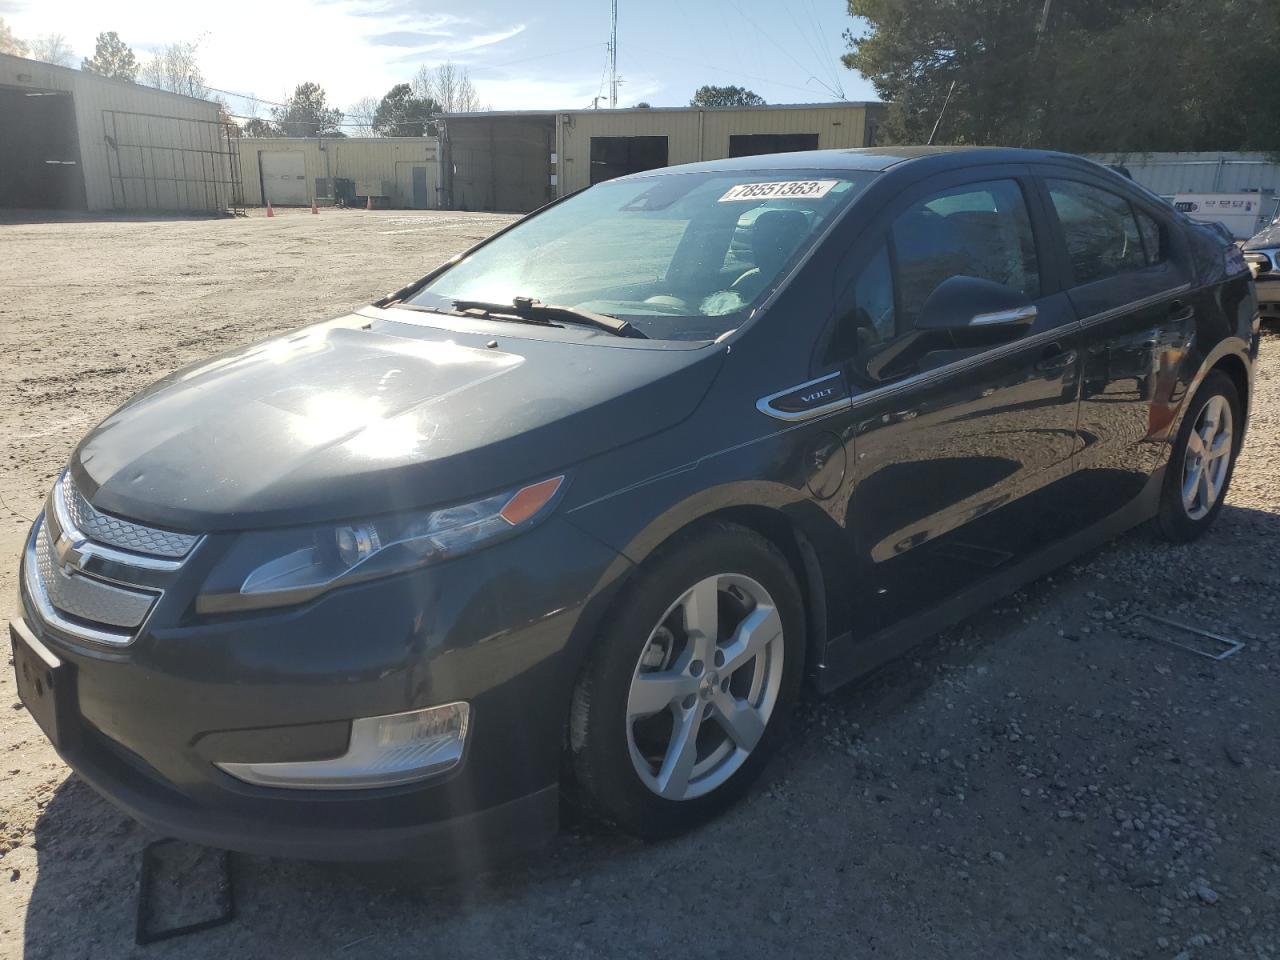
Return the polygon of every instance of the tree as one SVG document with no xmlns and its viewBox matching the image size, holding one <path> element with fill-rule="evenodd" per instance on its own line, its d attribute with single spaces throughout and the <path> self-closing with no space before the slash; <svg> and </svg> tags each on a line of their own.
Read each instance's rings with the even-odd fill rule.
<svg viewBox="0 0 1280 960">
<path fill-rule="evenodd" d="M 424 65 L 416 73 L 411 85 L 413 95 L 418 99 L 434 101 L 441 112 L 448 113 L 474 112 L 481 109 L 480 100 L 466 68 L 457 66 L 451 62 L 445 62 L 433 70 Z"/>
<path fill-rule="evenodd" d="M 886 141 L 924 143 L 937 122 L 937 142 L 1037 146 L 1083 152 L 1147 152 L 1159 150 L 1272 150 L 1280 148 L 1280 76 L 1274 68 L 1274 51 L 1280 39 L 1280 21 L 1267 4 L 1234 0 L 1005 0 L 995 4 L 949 0 L 848 0 L 849 13 L 866 27 L 845 32 L 849 48 L 842 62 L 866 76 L 890 105 L 883 130 Z M 1231 70 L 1222 69 L 1220 37 L 1232 36 Z M 941 123 L 937 121 L 954 82 L 954 92 Z"/>
<path fill-rule="evenodd" d="M 641 101 L 636 104 L 634 108 L 641 109 L 647 109 L 651 108 L 651 104 L 646 101 Z"/>
<path fill-rule="evenodd" d="M 710 108 L 719 107 L 752 106 L 765 105 L 766 101 L 756 93 L 740 86 L 726 86 L 704 85 L 697 89 L 689 106 Z"/>
<path fill-rule="evenodd" d="M 0 53 L 23 57 L 28 56 L 28 45 L 15 36 L 6 22 L 0 16 Z"/>
<path fill-rule="evenodd" d="M 379 103 L 377 98 L 366 96 L 354 102 L 346 112 L 346 119 L 355 124 L 354 135 L 362 137 L 372 137 L 377 135 L 374 126 L 374 119 Z"/>
<path fill-rule="evenodd" d="M 326 106 L 327 96 L 319 84 L 309 81 L 298 85 L 284 107 L 276 107 L 272 112 L 275 123 L 285 136 L 331 136 L 343 136 L 340 128 L 343 118 L 342 111 Z"/>
<path fill-rule="evenodd" d="M 251 117 L 241 124 L 241 135 L 246 138 L 257 138 L 274 137 L 282 135 L 267 121 L 258 117 Z"/>
<path fill-rule="evenodd" d="M 116 31 L 110 31 L 97 34 L 94 57 L 83 59 L 81 69 L 101 76 L 130 81 L 135 81 L 138 71 L 138 63 L 134 52 L 119 37 Z"/>
<path fill-rule="evenodd" d="M 211 92 L 205 82 L 203 74 L 198 62 L 198 43 L 175 43 L 161 48 L 141 69 L 142 82 L 156 88 L 201 99 L 208 99 Z"/>
<path fill-rule="evenodd" d="M 377 135 L 396 137 L 419 137 L 435 133 L 434 124 L 429 123 L 430 117 L 440 112 L 439 104 L 429 98 L 423 99 L 415 96 L 409 83 L 401 83 L 392 87 L 379 103 L 375 111 L 372 125 Z"/>
<path fill-rule="evenodd" d="M 39 37 L 30 44 L 31 58 L 37 60 L 60 66 L 69 67 L 74 61 L 74 53 L 65 36 L 60 33 L 49 33 Z"/>
</svg>

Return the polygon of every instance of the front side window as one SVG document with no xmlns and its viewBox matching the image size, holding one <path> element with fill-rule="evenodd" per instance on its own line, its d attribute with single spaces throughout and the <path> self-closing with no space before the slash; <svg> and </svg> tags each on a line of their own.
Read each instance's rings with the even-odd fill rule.
<svg viewBox="0 0 1280 960">
<path fill-rule="evenodd" d="M 1148 266 L 1148 259 L 1138 221 L 1128 200 L 1112 192 L 1079 182 L 1052 179 L 1047 181 L 1050 197 L 1062 229 L 1076 285 L 1084 285 Z"/>
<path fill-rule="evenodd" d="M 897 331 L 893 277 L 887 244 L 881 244 L 856 279 L 854 287 L 855 301 L 854 327 L 856 331 L 856 352 L 863 353 L 869 349 L 894 338 Z"/>
<path fill-rule="evenodd" d="M 1014 180 L 996 180 L 948 189 L 915 203 L 900 215 L 891 229 L 897 259 L 899 300 L 898 330 L 913 328 L 927 299 L 942 282 L 954 276 L 968 276 L 1000 283 L 1035 300 L 1040 294 L 1039 268 L 1031 222 L 1021 189 Z"/>
<path fill-rule="evenodd" d="M 1164 262 L 1167 258 L 1165 231 L 1155 219 L 1139 210 L 1135 210 L 1144 249 L 1147 265 L 1154 265 Z"/>
<path fill-rule="evenodd" d="M 764 171 L 667 174 L 596 185 L 523 222 L 440 274 L 412 297 L 410 304 L 448 311 L 459 300 L 510 304 L 516 296 L 626 319 L 651 339 L 711 340 L 740 325 L 748 313 L 876 175 L 860 171 Z"/>
</svg>

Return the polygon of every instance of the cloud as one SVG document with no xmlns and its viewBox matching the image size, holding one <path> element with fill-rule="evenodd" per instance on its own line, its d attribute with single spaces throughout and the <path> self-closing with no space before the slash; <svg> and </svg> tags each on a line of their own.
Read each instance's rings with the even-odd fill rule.
<svg viewBox="0 0 1280 960">
<path fill-rule="evenodd" d="M 464 39 L 436 40 L 424 43 L 389 41 L 370 38 L 374 43 L 410 48 L 409 52 L 390 61 L 394 63 L 419 61 L 425 57 L 433 57 L 441 59 L 451 59 L 465 53 L 499 44 L 520 34 L 527 28 L 524 24 L 518 24 L 508 29 L 490 33 L 480 34 Z M 380 35 L 386 37 L 394 36 L 399 37 L 411 36 L 413 32 L 406 31 Z"/>
<path fill-rule="evenodd" d="M 437 37 L 450 35 L 448 33 L 421 31 L 402 30 L 365 36 L 366 40 L 375 45 L 383 46 L 414 47 L 435 42 Z"/>
<path fill-rule="evenodd" d="M 445 17 L 456 22 L 463 22 L 460 18 L 447 14 L 438 13 L 439 0 L 320 0 L 321 4 L 344 8 L 343 12 L 353 16 L 381 19 L 409 19 L 417 21 L 425 18 L 430 21 L 440 17 Z"/>
</svg>

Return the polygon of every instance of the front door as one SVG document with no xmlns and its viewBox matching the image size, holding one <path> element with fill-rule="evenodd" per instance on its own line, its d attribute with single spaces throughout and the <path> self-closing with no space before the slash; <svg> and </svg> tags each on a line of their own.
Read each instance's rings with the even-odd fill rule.
<svg viewBox="0 0 1280 960">
<path fill-rule="evenodd" d="M 1055 485 L 1069 477 L 1077 445 L 1078 327 L 1069 302 L 1057 287 L 1043 240 L 1044 213 L 1029 177 L 1005 175 L 938 188 L 923 187 L 899 201 L 883 234 L 873 239 L 853 284 L 850 381 L 856 384 L 846 436 L 851 438 L 857 473 L 846 523 L 860 561 L 853 601 L 857 628 L 864 637 L 930 608 L 1064 534 L 1053 506 Z M 1037 313 L 1030 326 L 979 344 L 942 339 L 918 326 L 926 300 L 942 282 L 954 276 L 971 276 L 1001 284 L 1033 301 Z"/>
<path fill-rule="evenodd" d="M 424 209 L 428 208 L 427 183 L 427 168 L 423 166 L 413 166 L 412 171 L 412 201 L 414 209 Z"/>
<path fill-rule="evenodd" d="M 1194 331 L 1194 318 L 1188 295 L 1190 274 L 1182 262 L 1182 252 L 1173 246 L 1176 235 L 1156 209 L 1075 173 L 1056 176 L 1047 167 L 1043 182 L 1058 239 L 1070 269 L 1069 296 L 1082 323 L 1084 344 L 1079 430 L 1082 443 L 1073 498 L 1081 526 L 1094 522 L 1126 506 L 1141 492 L 1155 466 L 1173 420 L 1176 398 L 1172 396 L 1182 355 Z"/>
</svg>

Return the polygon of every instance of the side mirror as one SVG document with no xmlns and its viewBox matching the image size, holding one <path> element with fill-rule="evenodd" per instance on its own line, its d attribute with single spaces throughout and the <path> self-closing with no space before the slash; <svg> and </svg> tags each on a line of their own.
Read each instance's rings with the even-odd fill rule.
<svg viewBox="0 0 1280 960">
<path fill-rule="evenodd" d="M 1032 323 L 1037 315 L 1037 308 L 1025 295 L 999 283 L 974 277 L 959 275 L 943 281 L 924 302 L 918 324 L 919 329 L 954 333 L 968 332 L 1015 336 Z"/>
</svg>

